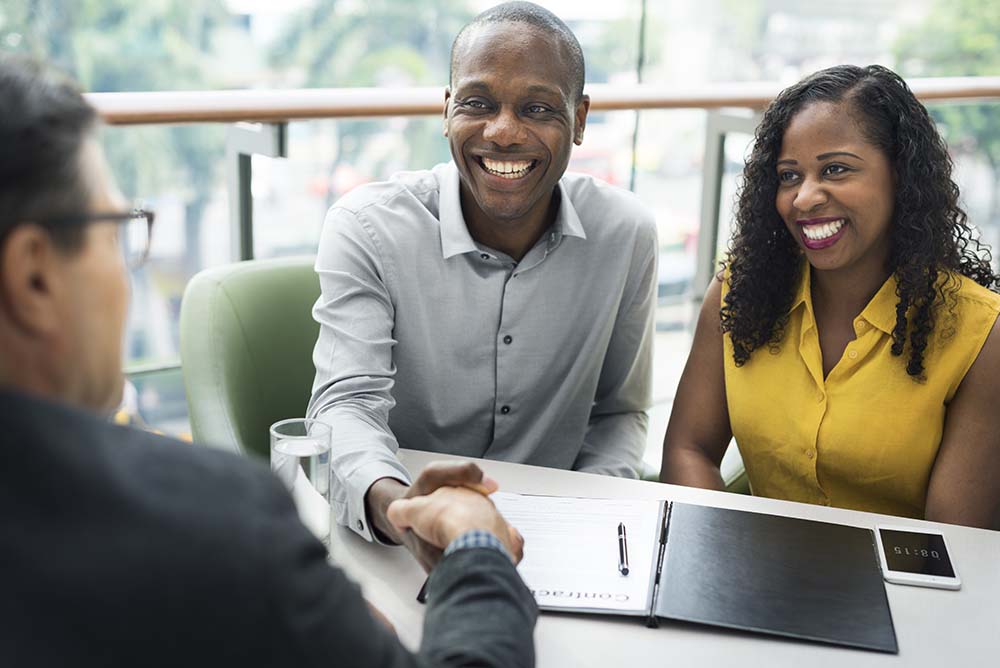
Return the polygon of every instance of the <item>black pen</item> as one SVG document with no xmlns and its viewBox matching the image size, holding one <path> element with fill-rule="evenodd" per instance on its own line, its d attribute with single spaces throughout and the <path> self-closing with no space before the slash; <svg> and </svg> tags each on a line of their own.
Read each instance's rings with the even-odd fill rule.
<svg viewBox="0 0 1000 668">
<path fill-rule="evenodd" d="M 417 602 L 423 604 L 427 603 L 427 592 L 429 581 L 429 575 L 425 580 L 418 593 L 416 599 Z"/>
<path fill-rule="evenodd" d="M 629 573 L 627 546 L 625 525 L 619 522 L 618 529 L 619 561 L 618 569 L 623 576 L 627 576 Z"/>
</svg>

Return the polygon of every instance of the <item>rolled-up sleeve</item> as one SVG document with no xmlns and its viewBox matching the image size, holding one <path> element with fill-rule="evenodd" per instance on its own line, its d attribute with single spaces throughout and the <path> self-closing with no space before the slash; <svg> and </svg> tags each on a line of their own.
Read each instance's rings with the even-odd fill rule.
<svg viewBox="0 0 1000 668">
<path fill-rule="evenodd" d="M 338 523 L 348 526 L 368 540 L 374 539 L 365 511 L 364 496 L 373 482 L 386 476 L 410 483 L 409 474 L 397 458 L 398 442 L 388 426 L 388 414 L 394 403 L 391 393 L 395 368 L 393 362 L 394 308 L 388 285 L 390 269 L 384 265 L 376 237 L 361 213 L 335 207 L 328 214 L 323 227 L 316 264 L 322 294 L 313 308 L 313 317 L 321 327 L 313 355 L 316 373 L 307 415 L 330 425 L 332 434 L 331 464 L 333 472 L 331 490 L 333 511 Z"/>
<path fill-rule="evenodd" d="M 629 279 L 600 374 L 597 390 L 582 448 L 574 464 L 574 470 L 633 478 L 640 476 L 642 456 L 646 446 L 648 423 L 647 411 L 651 403 L 652 381 L 652 362 L 657 282 L 657 261 L 658 245 L 654 220 L 648 219 L 640 229 L 633 252 L 633 259 Z"/>
</svg>

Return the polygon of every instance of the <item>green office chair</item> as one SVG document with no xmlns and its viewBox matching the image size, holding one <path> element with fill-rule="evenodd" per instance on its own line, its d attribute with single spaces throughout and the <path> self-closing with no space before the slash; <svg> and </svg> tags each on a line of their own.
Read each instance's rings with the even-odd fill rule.
<svg viewBox="0 0 1000 668">
<path fill-rule="evenodd" d="M 236 452 L 269 457 L 269 426 L 279 420 L 305 415 L 315 373 L 311 355 L 320 327 L 311 317 L 311 309 L 320 294 L 318 279 L 313 269 L 314 258 L 284 258 L 241 262 L 200 272 L 189 282 L 182 301 L 180 323 L 182 369 L 194 441 Z"/>
<path fill-rule="evenodd" d="M 723 479 L 726 486 L 726 491 L 734 493 L 750 495 L 752 494 L 747 473 L 741 464 L 738 468 L 723 475 Z"/>
</svg>

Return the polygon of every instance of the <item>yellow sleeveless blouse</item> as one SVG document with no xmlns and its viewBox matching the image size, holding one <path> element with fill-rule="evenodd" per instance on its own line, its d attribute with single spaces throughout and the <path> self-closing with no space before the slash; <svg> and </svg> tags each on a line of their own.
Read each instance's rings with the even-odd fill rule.
<svg viewBox="0 0 1000 668">
<path fill-rule="evenodd" d="M 730 334 L 724 336 L 726 396 L 732 430 L 745 465 L 754 495 L 910 517 L 923 517 L 929 478 L 940 445 L 947 406 L 982 347 L 1000 311 L 1000 296 L 962 276 L 955 276 L 960 283 L 953 322 L 942 311 L 925 351 L 925 381 L 916 381 L 905 372 L 906 350 L 901 358 L 891 355 L 891 333 L 895 324 L 896 280 L 890 277 L 854 322 L 856 339 L 850 342 L 834 368 L 823 379 L 822 358 L 811 300 L 809 265 L 805 266 L 779 348 L 759 347 L 742 367 L 735 367 Z"/>
</svg>

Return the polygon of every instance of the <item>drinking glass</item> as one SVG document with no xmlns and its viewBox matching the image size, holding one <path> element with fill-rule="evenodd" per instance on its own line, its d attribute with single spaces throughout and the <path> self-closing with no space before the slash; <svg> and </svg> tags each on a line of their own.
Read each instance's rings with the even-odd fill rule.
<svg viewBox="0 0 1000 668">
<path fill-rule="evenodd" d="M 331 429 L 327 424 L 313 419 L 293 418 L 274 423 L 270 428 L 270 458 L 271 470 L 283 483 L 293 496 L 303 523 L 324 542 L 329 537 Z"/>
</svg>

